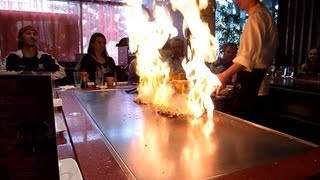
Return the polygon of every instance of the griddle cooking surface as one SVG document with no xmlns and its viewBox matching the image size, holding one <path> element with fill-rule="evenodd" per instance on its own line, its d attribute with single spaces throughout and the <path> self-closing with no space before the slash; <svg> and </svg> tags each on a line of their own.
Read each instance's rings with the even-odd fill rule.
<svg viewBox="0 0 320 180">
<path fill-rule="evenodd" d="M 145 105 L 139 105 L 133 102 L 137 94 L 128 94 L 123 90 L 115 90 L 117 91 L 93 92 L 75 92 L 75 95 L 92 118 L 104 135 L 120 164 L 136 179 L 202 179 L 209 178 L 264 164 L 270 162 L 276 162 L 277 160 L 310 150 L 314 148 L 313 144 L 292 137 L 248 122 L 244 120 L 215 111 L 214 114 L 215 129 L 209 138 L 205 136 L 200 125 L 196 126 L 191 125 L 189 117 L 169 118 L 159 115 L 153 107 Z"/>
</svg>

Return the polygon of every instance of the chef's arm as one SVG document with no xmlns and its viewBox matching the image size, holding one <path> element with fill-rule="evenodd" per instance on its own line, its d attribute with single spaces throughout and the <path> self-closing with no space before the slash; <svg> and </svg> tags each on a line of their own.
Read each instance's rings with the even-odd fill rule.
<svg viewBox="0 0 320 180">
<path fill-rule="evenodd" d="M 235 62 L 234 64 L 233 62 L 233 66 L 232 64 L 228 69 L 217 75 L 222 84 L 225 84 L 229 78 L 230 78 L 235 74 L 241 70 L 245 68 L 244 66 L 240 64 Z"/>
</svg>

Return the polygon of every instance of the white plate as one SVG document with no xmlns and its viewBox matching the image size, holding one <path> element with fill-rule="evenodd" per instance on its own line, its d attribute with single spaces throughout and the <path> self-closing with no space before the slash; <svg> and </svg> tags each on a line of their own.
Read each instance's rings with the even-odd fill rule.
<svg viewBox="0 0 320 180">
<path fill-rule="evenodd" d="M 58 133 L 66 130 L 66 126 L 63 120 L 59 117 L 55 117 L 55 125 L 56 133 Z"/>
<path fill-rule="evenodd" d="M 59 160 L 59 168 L 60 180 L 81 180 L 83 179 L 79 168 L 76 161 L 74 159 L 70 158 L 66 158 L 66 159 Z"/>
</svg>

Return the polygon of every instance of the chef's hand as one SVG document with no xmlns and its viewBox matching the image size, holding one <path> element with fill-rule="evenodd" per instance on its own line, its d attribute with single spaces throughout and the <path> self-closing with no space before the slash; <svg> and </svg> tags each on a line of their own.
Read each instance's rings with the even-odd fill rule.
<svg viewBox="0 0 320 180">
<path fill-rule="evenodd" d="M 228 80 L 228 78 L 230 78 L 234 76 L 239 71 L 245 68 L 243 65 L 237 63 L 233 63 L 233 65 L 231 65 L 228 69 L 217 75 L 222 84 L 226 84 Z"/>
<path fill-rule="evenodd" d="M 211 96 L 216 96 L 220 93 L 219 92 L 225 88 L 225 84 L 224 83 L 221 79 L 224 77 L 220 75 L 223 73 L 221 73 L 216 75 L 221 83 L 221 86 L 216 88 L 212 93 Z"/>
<path fill-rule="evenodd" d="M 222 84 L 222 86 L 226 83 L 227 79 L 226 73 L 223 72 L 218 74 L 217 75 L 218 78 Z"/>
</svg>

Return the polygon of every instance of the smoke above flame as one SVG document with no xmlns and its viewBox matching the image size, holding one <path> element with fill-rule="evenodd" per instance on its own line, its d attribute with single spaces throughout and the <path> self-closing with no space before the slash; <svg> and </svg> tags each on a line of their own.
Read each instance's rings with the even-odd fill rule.
<svg viewBox="0 0 320 180">
<path fill-rule="evenodd" d="M 136 52 L 137 62 L 137 69 L 140 79 L 138 90 L 138 97 L 143 103 L 150 104 L 176 110 L 183 114 L 192 115 L 196 118 L 200 118 L 206 112 L 207 121 L 213 119 L 213 115 L 214 105 L 211 98 L 211 94 L 222 85 L 217 76 L 211 73 L 205 62 L 215 62 L 218 48 L 218 44 L 213 36 L 207 23 L 202 21 L 200 14 L 201 10 L 208 6 L 208 0 L 171 0 L 170 2 L 173 10 L 178 11 L 183 15 L 183 25 L 186 33 L 184 35 L 186 41 L 187 49 L 186 57 L 182 60 L 182 65 L 185 71 L 188 82 L 188 93 L 177 93 L 169 76 L 170 69 L 168 65 L 162 57 L 159 51 L 165 44 L 170 39 L 178 35 L 178 30 L 174 27 L 172 18 L 166 5 L 157 3 L 154 4 L 153 14 L 151 14 L 142 6 L 142 2 L 137 0 L 128 0 L 127 3 L 131 8 L 127 15 L 127 27 L 129 34 L 129 44 L 132 52 Z M 212 122 L 207 126 L 213 127 Z"/>
</svg>

